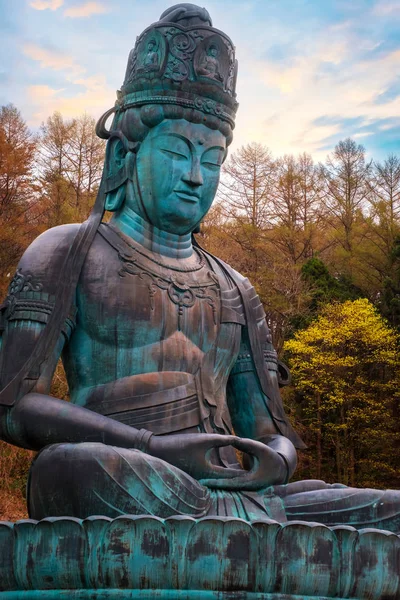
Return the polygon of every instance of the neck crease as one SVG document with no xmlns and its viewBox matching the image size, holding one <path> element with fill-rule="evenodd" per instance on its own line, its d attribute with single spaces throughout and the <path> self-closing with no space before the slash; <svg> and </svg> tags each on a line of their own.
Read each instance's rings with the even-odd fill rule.
<svg viewBox="0 0 400 600">
<path fill-rule="evenodd" d="M 190 233 L 181 235 L 166 232 L 159 229 L 149 223 L 127 206 L 124 206 L 124 211 L 112 217 L 111 224 L 117 227 L 123 233 L 128 236 L 148 250 L 166 257 L 180 259 L 189 257 L 193 254 L 193 250 Z"/>
</svg>

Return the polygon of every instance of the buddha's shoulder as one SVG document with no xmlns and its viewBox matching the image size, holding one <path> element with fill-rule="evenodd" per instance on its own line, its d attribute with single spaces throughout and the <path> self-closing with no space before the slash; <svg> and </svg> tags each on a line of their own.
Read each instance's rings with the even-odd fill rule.
<svg viewBox="0 0 400 600">
<path fill-rule="evenodd" d="M 43 289 L 52 293 L 56 290 L 52 289 L 60 280 L 60 276 L 65 268 L 66 259 L 70 254 L 70 250 L 74 240 L 81 226 L 80 222 L 58 226 L 48 229 L 35 239 L 25 251 L 18 265 L 18 274 L 31 279 L 43 285 Z M 106 243 L 97 231 L 97 233 L 87 254 L 85 261 L 91 264 L 103 260 Z"/>
<path fill-rule="evenodd" d="M 19 263 L 18 267 L 21 271 L 30 273 L 38 276 L 45 275 L 48 277 L 56 273 L 59 275 L 59 269 L 62 268 L 65 258 L 80 227 L 79 223 L 73 223 L 54 227 L 47 230 L 37 237 L 25 251 Z"/>
</svg>

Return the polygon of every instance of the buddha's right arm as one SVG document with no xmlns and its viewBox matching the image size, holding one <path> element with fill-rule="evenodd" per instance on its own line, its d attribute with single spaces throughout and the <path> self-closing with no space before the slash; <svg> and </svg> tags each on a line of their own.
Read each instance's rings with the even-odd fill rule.
<svg viewBox="0 0 400 600">
<path fill-rule="evenodd" d="M 144 431 L 140 431 L 89 410 L 49 396 L 32 392 L 19 399 L 13 407 L 0 407 L 0 436 L 3 440 L 15 445 L 34 450 L 39 450 L 48 444 L 61 443 L 101 442 L 105 444 L 128 448 L 144 449 L 151 433 Z"/>
<path fill-rule="evenodd" d="M 79 406 L 48 396 L 54 371 L 66 339 L 65 333 L 61 333 L 59 341 L 53 354 L 41 370 L 35 384 L 29 379 L 22 382 L 13 406 L 0 406 L 0 438 L 12 444 L 31 449 L 38 450 L 49 444 L 64 442 L 102 442 L 106 444 L 130 448 L 139 448 L 143 449 L 151 434 L 147 432 L 138 430 Z M 7 385 L 18 372 L 32 351 L 40 333 L 45 325 L 34 321 L 6 321 L 0 353 L 1 375 L 1 387 Z"/>
<path fill-rule="evenodd" d="M 95 441 L 126 447 L 140 447 L 147 436 L 130 427 L 88 410 L 48 396 L 54 371 L 64 345 L 68 341 L 74 326 L 74 309 L 70 314 L 60 332 L 58 342 L 51 356 L 41 365 L 34 365 L 26 378 L 19 382 L 15 390 L 3 401 L 10 406 L 0 406 L 0 438 L 13 444 L 32 449 L 39 449 L 50 443 Z M 0 389 L 5 388 L 19 372 L 32 353 L 53 309 L 61 265 L 79 225 L 67 225 L 48 230 L 33 242 L 24 254 L 9 288 L 9 292 L 0 314 L 2 327 L 0 353 Z"/>
</svg>

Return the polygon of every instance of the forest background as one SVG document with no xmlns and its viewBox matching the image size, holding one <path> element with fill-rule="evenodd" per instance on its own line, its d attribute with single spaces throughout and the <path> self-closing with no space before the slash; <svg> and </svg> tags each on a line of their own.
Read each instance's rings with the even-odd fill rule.
<svg viewBox="0 0 400 600">
<path fill-rule="evenodd" d="M 202 225 L 199 242 L 248 277 L 259 293 L 280 359 L 289 365 L 293 378 L 282 390 L 286 412 L 308 446 L 300 455 L 296 479 L 312 478 L 358 486 L 400 488 L 398 461 L 400 445 L 400 407 L 399 403 L 400 355 L 400 158 L 392 154 L 381 162 L 367 159 L 365 148 L 349 138 L 339 142 L 323 163 L 315 164 L 310 154 L 273 156 L 266 147 L 253 142 L 241 147 L 224 165 L 217 199 Z M 52 226 L 84 220 L 92 207 L 101 177 L 105 149 L 104 142 L 95 136 L 93 118 L 87 115 L 67 120 L 58 112 L 49 117 L 37 133 L 30 131 L 16 106 L 8 105 L 0 108 L 0 293 L 4 299 L 22 253 L 35 237 Z M 17 519 L 26 516 L 24 495 L 28 469 L 34 453 L 0 442 L 0 519 Z M 61 362 L 54 376 L 52 395 L 68 400 L 68 390 Z M 286 369 L 280 366 L 283 385 L 288 383 Z"/>
</svg>

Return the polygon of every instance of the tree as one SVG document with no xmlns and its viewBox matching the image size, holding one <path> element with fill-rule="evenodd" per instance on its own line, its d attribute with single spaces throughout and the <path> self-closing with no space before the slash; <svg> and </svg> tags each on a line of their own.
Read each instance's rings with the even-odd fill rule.
<svg viewBox="0 0 400 600">
<path fill-rule="evenodd" d="M 389 255 L 392 249 L 394 241 L 400 230 L 400 159 L 391 153 L 383 163 L 375 162 L 373 170 L 372 178 L 370 182 L 370 191 L 369 200 L 373 208 L 373 217 L 376 224 L 376 232 L 384 246 L 385 253 Z"/>
<path fill-rule="evenodd" d="M 245 224 L 249 224 L 253 228 L 264 228 L 269 221 L 270 209 L 270 190 L 274 168 L 274 162 L 268 148 L 258 143 L 252 143 L 242 147 L 232 155 L 223 168 L 223 176 L 219 192 L 219 198 L 225 209 L 226 214 L 230 217 L 234 217 Z"/>
<path fill-rule="evenodd" d="M 73 121 L 72 135 L 70 136 L 68 151 L 66 155 L 67 163 L 67 175 L 75 193 L 75 206 L 78 212 L 85 214 L 89 212 L 94 199 L 93 194 L 97 187 L 100 180 L 104 159 L 104 154 L 105 148 L 104 141 L 97 137 L 95 131 L 95 127 L 96 123 L 93 117 L 84 114 Z"/>
<path fill-rule="evenodd" d="M 297 264 L 312 256 L 317 249 L 317 228 L 319 220 L 320 209 L 321 178 L 318 170 L 315 166 L 310 155 L 305 153 L 296 158 L 291 155 L 286 155 L 282 158 L 277 160 L 271 191 L 271 219 L 273 227 L 270 233 L 270 240 L 272 244 L 278 247 L 285 257 L 293 264 Z"/>
<path fill-rule="evenodd" d="M 312 451 L 315 457 L 314 468 L 309 475 L 346 484 L 378 486 L 390 484 L 395 486 L 399 484 L 398 468 L 395 450 L 398 443 L 398 423 L 394 412 L 398 401 L 399 380 L 397 372 L 400 365 L 397 334 L 378 313 L 374 306 L 365 298 L 338 304 L 327 305 L 316 320 L 307 328 L 296 333 L 293 339 L 286 342 L 285 348 L 289 356 L 297 398 L 296 402 L 300 416 L 312 433 Z"/>
<path fill-rule="evenodd" d="M 324 199 L 330 218 L 330 223 L 336 232 L 336 241 L 345 251 L 345 262 L 354 256 L 357 243 L 357 217 L 363 210 L 370 192 L 369 179 L 372 169 L 372 162 L 366 162 L 365 155 L 365 148 L 361 145 L 357 145 L 354 140 L 347 138 L 337 144 L 332 154 L 327 157 L 326 165 L 321 165 L 321 171 L 325 181 Z"/>
<path fill-rule="evenodd" d="M 379 299 L 379 306 L 381 313 L 385 316 L 393 327 L 400 331 L 400 236 L 394 239 L 392 251 L 389 258 L 390 272 L 384 281 L 382 293 Z"/>
<path fill-rule="evenodd" d="M 29 130 L 20 113 L 14 105 L 10 104 L 0 108 L 0 226 L 1 230 L 0 245 L 0 292 L 4 294 L 8 281 L 6 276 L 14 271 L 17 262 L 24 249 L 33 238 L 34 234 L 30 220 L 30 212 L 34 206 L 36 189 L 34 183 L 34 170 L 36 155 L 36 139 Z"/>
<path fill-rule="evenodd" d="M 0 108 L 0 207 L 3 218 L 13 218 L 16 210 L 19 214 L 23 213 L 31 198 L 32 172 L 35 159 L 36 140 L 29 130 L 20 113 L 14 105 L 10 104 Z"/>
<path fill-rule="evenodd" d="M 369 183 L 370 191 L 369 197 L 370 211 L 366 222 L 367 226 L 366 231 L 367 245 L 364 244 L 363 261 L 366 266 L 366 277 L 368 285 L 377 300 L 381 301 L 382 288 L 386 294 L 390 280 L 394 282 L 398 276 L 397 271 L 397 241 L 400 235 L 400 161 L 398 157 L 391 155 L 382 163 L 374 163 L 372 175 Z"/>
<path fill-rule="evenodd" d="M 49 227 L 68 222 L 85 220 L 94 202 L 97 191 L 104 159 L 105 146 L 103 141 L 96 137 L 95 130 L 95 120 L 85 114 L 80 117 L 65 121 L 60 113 L 56 112 L 41 126 L 40 141 L 40 180 L 42 192 L 42 212 L 45 226 Z"/>
<path fill-rule="evenodd" d="M 301 274 L 301 264 L 305 256 L 312 254 L 317 225 L 318 199 L 318 172 L 309 156 L 305 154 L 296 159 L 290 156 L 274 161 L 267 148 L 258 144 L 250 144 L 241 148 L 228 162 L 224 169 L 222 185 L 218 204 L 207 217 L 204 229 L 207 248 L 215 252 L 248 277 L 256 288 L 264 305 L 276 348 L 281 349 L 284 339 L 292 329 L 292 323 L 307 305 L 307 286 Z M 218 213 L 218 227 L 211 225 Z"/>
<path fill-rule="evenodd" d="M 345 275 L 339 275 L 335 277 L 330 273 L 325 263 L 318 257 L 313 257 L 302 265 L 302 272 L 303 278 L 307 281 L 310 286 L 310 290 L 311 302 L 310 307 L 311 315 L 315 317 L 319 310 L 328 304 L 334 301 L 343 302 L 347 300 L 354 300 L 362 296 L 362 291 L 355 286 Z"/>
</svg>

